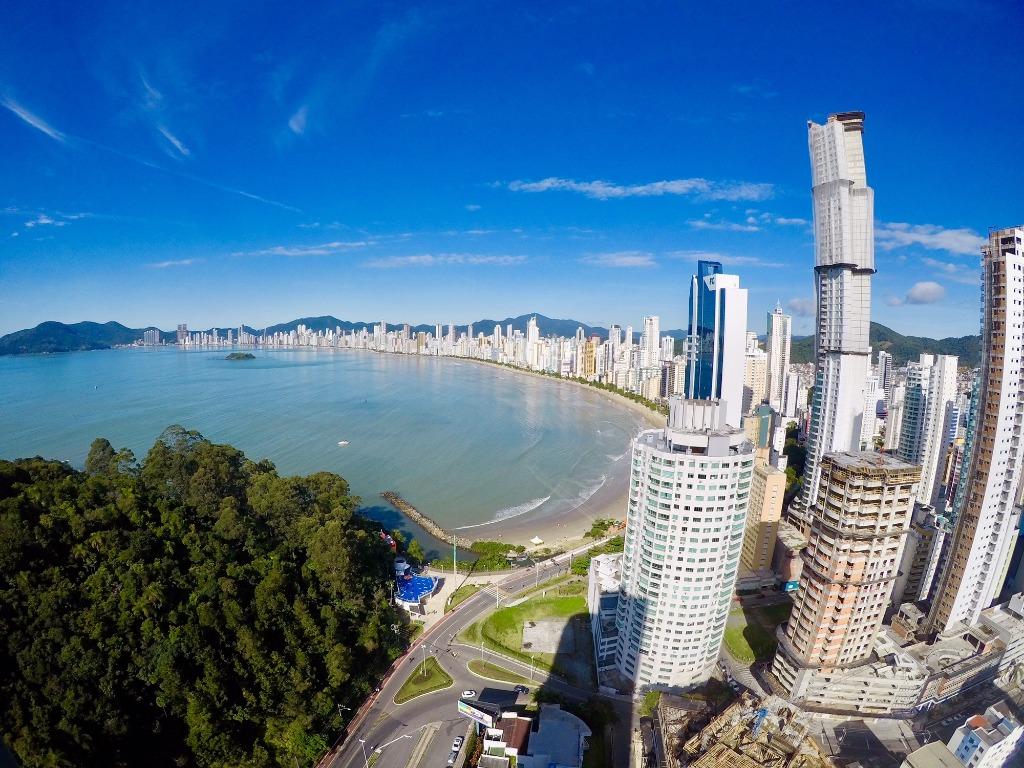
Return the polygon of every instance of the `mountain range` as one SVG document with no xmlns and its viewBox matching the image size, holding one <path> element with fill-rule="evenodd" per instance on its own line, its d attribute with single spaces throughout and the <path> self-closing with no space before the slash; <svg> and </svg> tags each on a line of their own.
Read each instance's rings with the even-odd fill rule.
<svg viewBox="0 0 1024 768">
<path fill-rule="evenodd" d="M 17 331 L 0 337 L 0 355 L 62 352 L 107 349 L 115 346 L 132 344 L 142 338 L 144 331 L 156 328 L 130 328 L 116 322 L 98 323 L 89 321 L 67 324 L 55 321 L 46 321 L 33 328 Z M 980 339 L 978 335 L 937 339 L 903 335 L 881 324 L 871 322 L 870 339 L 874 351 L 885 350 L 893 354 L 897 365 L 915 359 L 923 352 L 958 355 L 962 365 L 977 366 L 980 358 Z M 525 332 L 530 318 L 535 316 L 543 335 L 572 336 L 581 328 L 586 336 L 608 337 L 608 328 L 593 326 L 570 319 L 556 319 L 537 314 L 525 314 L 500 320 L 484 319 L 472 323 L 475 332 L 490 333 L 495 325 Z M 371 329 L 376 322 L 347 321 L 329 315 L 301 318 L 264 328 L 242 326 L 247 332 L 255 334 L 289 332 L 302 325 L 310 329 L 323 331 L 340 327 L 344 331 Z M 791 360 L 795 363 L 811 362 L 813 357 L 813 336 L 793 338 Z M 685 330 L 674 329 L 661 332 L 678 340 L 686 336 Z M 413 332 L 434 332 L 434 325 L 423 324 L 410 327 Z M 176 331 L 161 331 L 161 340 L 172 343 L 176 340 Z M 230 328 L 205 329 L 207 333 L 217 330 L 223 337 Z M 456 326 L 456 333 L 466 332 L 468 325 Z M 402 328 L 400 324 L 387 324 L 389 330 Z"/>
</svg>

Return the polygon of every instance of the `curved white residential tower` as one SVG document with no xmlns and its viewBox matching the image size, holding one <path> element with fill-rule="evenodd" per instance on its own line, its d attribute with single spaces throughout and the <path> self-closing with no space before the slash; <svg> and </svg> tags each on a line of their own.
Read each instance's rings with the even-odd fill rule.
<svg viewBox="0 0 1024 768">
<path fill-rule="evenodd" d="M 643 432 L 633 442 L 631 482 L 617 617 L 618 639 L 615 664 L 622 676 L 641 686 L 683 688 L 706 681 L 718 657 L 738 571 L 754 461 L 754 448 L 742 430 L 727 426 L 725 401 L 676 398 L 671 399 L 667 427 Z"/>
<path fill-rule="evenodd" d="M 808 122 L 809 148 L 811 161 L 815 247 L 815 287 L 817 307 L 815 339 L 815 383 L 811 411 L 803 489 L 800 502 L 793 511 L 794 522 L 806 530 L 806 509 L 817 499 L 821 459 L 827 452 L 860 450 L 864 407 L 864 388 L 870 365 L 869 333 L 871 301 L 871 277 L 874 272 L 873 191 L 867 184 L 862 136 L 864 115 L 861 111 L 832 114 L 824 125 Z"/>
</svg>

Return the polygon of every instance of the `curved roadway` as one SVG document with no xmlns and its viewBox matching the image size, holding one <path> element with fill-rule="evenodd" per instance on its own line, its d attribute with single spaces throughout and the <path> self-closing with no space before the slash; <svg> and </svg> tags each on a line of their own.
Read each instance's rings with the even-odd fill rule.
<svg viewBox="0 0 1024 768">
<path fill-rule="evenodd" d="M 460 632 L 494 607 L 496 602 L 494 587 L 487 587 L 469 598 L 443 617 L 413 643 L 375 693 L 363 705 L 349 724 L 347 737 L 321 760 L 318 768 L 365 768 L 365 759 L 371 758 L 374 749 L 380 747 L 381 751 L 374 765 L 380 768 L 405 768 L 416 757 L 415 765 L 436 768 L 445 767 L 454 736 L 466 735 L 470 721 L 457 712 L 457 701 L 463 689 L 475 689 L 481 700 L 508 705 L 516 702 L 513 685 L 485 680 L 468 671 L 467 662 L 482 655 L 480 649 L 464 645 L 455 640 Z M 452 687 L 415 698 L 401 705 L 394 704 L 394 695 L 426 654 L 433 654 L 455 681 Z M 586 551 L 600 542 L 594 542 L 529 570 L 513 574 L 498 584 L 503 603 L 510 596 L 568 571 L 569 557 Z M 613 704 L 619 717 L 619 731 L 624 735 L 615 739 L 615 753 L 626 761 L 616 765 L 628 765 L 628 744 L 631 704 L 626 697 L 614 697 Z M 557 678 L 537 675 L 534 680 L 570 698 L 581 699 L 594 695 L 593 691 L 573 687 Z M 486 651 L 483 657 L 530 678 L 530 666 Z M 465 758 L 464 749 L 456 765 L 461 765 Z"/>
</svg>

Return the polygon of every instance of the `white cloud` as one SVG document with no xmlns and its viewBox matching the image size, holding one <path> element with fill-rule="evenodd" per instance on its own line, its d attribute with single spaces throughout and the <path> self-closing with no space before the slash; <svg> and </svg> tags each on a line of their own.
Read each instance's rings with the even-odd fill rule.
<svg viewBox="0 0 1024 768">
<path fill-rule="evenodd" d="M 50 216 L 44 213 L 39 213 L 36 218 L 25 222 L 24 226 L 31 229 L 40 226 L 54 226 L 61 227 L 66 225 L 66 222 L 61 220 L 56 220 Z"/>
<path fill-rule="evenodd" d="M 580 259 L 582 263 L 593 266 L 616 268 L 647 268 L 657 266 L 656 261 L 650 252 L 631 250 L 588 255 Z"/>
<path fill-rule="evenodd" d="M 424 254 L 378 258 L 364 262 L 363 266 L 375 268 L 425 267 L 446 266 L 513 266 L 521 264 L 527 260 L 525 256 L 461 254 L 455 253 L 446 254 Z"/>
<path fill-rule="evenodd" d="M 53 139 L 62 143 L 66 142 L 65 135 L 51 126 L 45 121 L 19 104 L 19 103 L 8 97 L 0 98 L 0 105 L 9 110 L 27 124 L 43 133 Z"/>
<path fill-rule="evenodd" d="M 809 225 L 809 221 L 805 219 L 797 217 L 775 217 L 774 222 L 780 225 L 805 226 Z"/>
<path fill-rule="evenodd" d="M 190 266 L 201 262 L 203 259 L 191 258 L 186 259 L 162 261 L 148 264 L 147 267 L 158 269 L 164 269 L 168 268 Z"/>
<path fill-rule="evenodd" d="M 778 95 L 778 91 L 770 90 L 763 81 L 756 81 L 752 83 L 740 84 L 733 84 L 732 91 L 737 94 L 749 98 L 756 98 L 767 99 L 772 98 Z"/>
<path fill-rule="evenodd" d="M 932 224 L 914 225 L 906 223 L 892 222 L 878 224 L 875 231 L 876 243 L 883 251 L 913 245 L 917 245 L 928 249 L 948 251 L 955 254 L 972 255 L 978 254 L 981 247 L 986 241 L 984 237 L 967 228 L 948 229 Z"/>
<path fill-rule="evenodd" d="M 813 317 L 816 313 L 816 302 L 810 298 L 799 297 L 789 299 L 786 304 L 787 308 L 794 314 L 800 317 Z"/>
<path fill-rule="evenodd" d="M 236 252 L 235 256 L 274 256 L 297 257 L 334 255 L 345 251 L 363 248 L 375 244 L 370 240 L 364 241 L 352 241 L 348 242 L 336 241 L 326 243 L 307 245 L 279 246 L 247 252 Z"/>
<path fill-rule="evenodd" d="M 957 263 L 951 263 L 928 257 L 922 257 L 921 261 L 924 265 L 936 270 L 945 278 L 949 280 L 967 285 L 972 285 L 976 286 L 980 285 L 980 273 L 977 267 L 970 267 Z"/>
<path fill-rule="evenodd" d="M 481 210 L 482 205 L 476 204 L 468 204 L 464 206 L 467 211 L 471 212 L 475 212 Z"/>
<path fill-rule="evenodd" d="M 752 266 L 776 268 L 787 266 L 780 262 L 769 261 L 756 256 L 734 255 L 717 252 L 694 250 L 690 251 L 677 251 L 669 252 L 669 256 L 673 258 L 695 261 L 702 260 L 718 261 L 724 265 L 735 266 Z"/>
<path fill-rule="evenodd" d="M 682 196 L 696 196 L 703 199 L 732 201 L 747 200 L 766 200 L 774 194 L 773 185 L 764 183 L 740 182 L 714 182 L 701 178 L 664 180 L 632 185 L 622 185 L 602 180 L 580 181 L 555 177 L 549 177 L 535 182 L 517 180 L 507 183 L 508 189 L 515 192 L 534 192 L 565 191 L 579 193 L 591 198 L 602 200 L 636 197 L 657 197 L 669 195 Z"/>
<path fill-rule="evenodd" d="M 705 218 L 687 221 L 691 228 L 703 230 L 729 231 L 746 232 L 755 232 L 760 231 L 760 227 L 755 224 L 711 220 L 710 218 Z"/>
<path fill-rule="evenodd" d="M 308 119 L 308 105 L 303 105 L 289 118 L 288 125 L 290 130 L 297 135 L 303 135 L 305 131 Z"/>
<path fill-rule="evenodd" d="M 158 130 L 172 147 L 183 157 L 189 157 L 191 153 L 181 140 L 172 133 L 164 126 L 158 125 Z"/>
<path fill-rule="evenodd" d="M 945 297 L 946 291 L 944 287 L 935 281 L 919 281 L 912 286 L 904 298 L 894 297 L 887 298 L 886 303 L 890 306 L 900 306 L 904 304 L 920 305 L 937 303 Z"/>
</svg>

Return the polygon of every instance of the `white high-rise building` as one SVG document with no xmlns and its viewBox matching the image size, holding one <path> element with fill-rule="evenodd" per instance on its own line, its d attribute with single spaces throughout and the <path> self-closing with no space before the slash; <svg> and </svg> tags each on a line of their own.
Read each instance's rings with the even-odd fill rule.
<svg viewBox="0 0 1024 768">
<path fill-rule="evenodd" d="M 766 398 L 769 359 L 767 354 L 761 350 L 757 342 L 756 335 L 750 334 L 754 336 L 752 345 L 748 344 L 744 359 L 743 406 L 743 414 L 747 415 L 753 412 Z"/>
<path fill-rule="evenodd" d="M 742 430 L 727 426 L 724 402 L 671 398 L 667 427 L 643 432 L 633 442 L 630 492 L 617 617 L 618 641 L 615 663 L 621 675 L 640 686 L 685 687 L 708 680 L 718 657 L 738 571 L 754 463 L 754 447 Z"/>
<path fill-rule="evenodd" d="M 825 125 L 808 122 L 812 181 L 815 246 L 815 289 L 817 306 L 815 340 L 815 377 L 801 502 L 791 507 L 793 522 L 806 529 L 807 508 L 817 500 L 821 458 L 829 452 L 860 450 L 864 413 L 863 389 L 870 365 L 870 341 L 871 278 L 874 272 L 873 191 L 867 184 L 863 139 L 863 112 L 849 112 L 830 115 Z"/>
<path fill-rule="evenodd" d="M 766 339 L 767 367 L 766 386 L 769 405 L 777 412 L 781 412 L 784 407 L 786 380 L 790 360 L 792 333 L 792 317 L 783 313 L 781 306 L 777 305 L 774 311 L 767 314 L 767 332 Z"/>
<path fill-rule="evenodd" d="M 953 539 L 929 618 L 930 628 L 943 632 L 959 621 L 974 625 L 981 611 L 989 607 L 999 595 L 1007 574 L 1021 512 L 1019 499 L 1024 461 L 1024 450 L 1020 438 L 1024 430 L 1024 294 L 1024 226 L 990 231 L 987 245 L 982 248 L 982 367 L 972 395 L 963 462 L 952 508 L 955 521 Z"/>
<path fill-rule="evenodd" d="M 697 273 L 692 277 L 690 295 L 690 316 L 688 332 L 688 349 L 687 396 L 694 399 L 721 399 L 726 409 L 726 423 L 732 427 L 740 427 L 743 408 L 743 380 L 747 326 L 747 289 L 740 288 L 738 275 L 722 274 L 722 264 L 713 261 L 699 260 Z"/>
<path fill-rule="evenodd" d="M 884 393 L 887 406 L 891 395 L 894 375 L 893 364 L 893 359 L 890 353 L 881 350 L 878 352 L 877 373 L 880 387 Z"/>
<path fill-rule="evenodd" d="M 949 407 L 957 398 L 957 368 L 958 360 L 957 356 L 921 354 L 918 362 L 909 365 L 908 369 L 901 427 L 897 454 L 902 460 L 922 466 L 922 476 L 917 499 L 923 504 L 932 504 L 940 458 L 945 456 L 949 441 L 946 436 L 946 424 Z"/>
<path fill-rule="evenodd" d="M 641 338 L 640 361 L 640 367 L 644 369 L 660 368 L 660 328 L 658 316 L 644 316 L 643 321 L 643 330 Z"/>
</svg>

